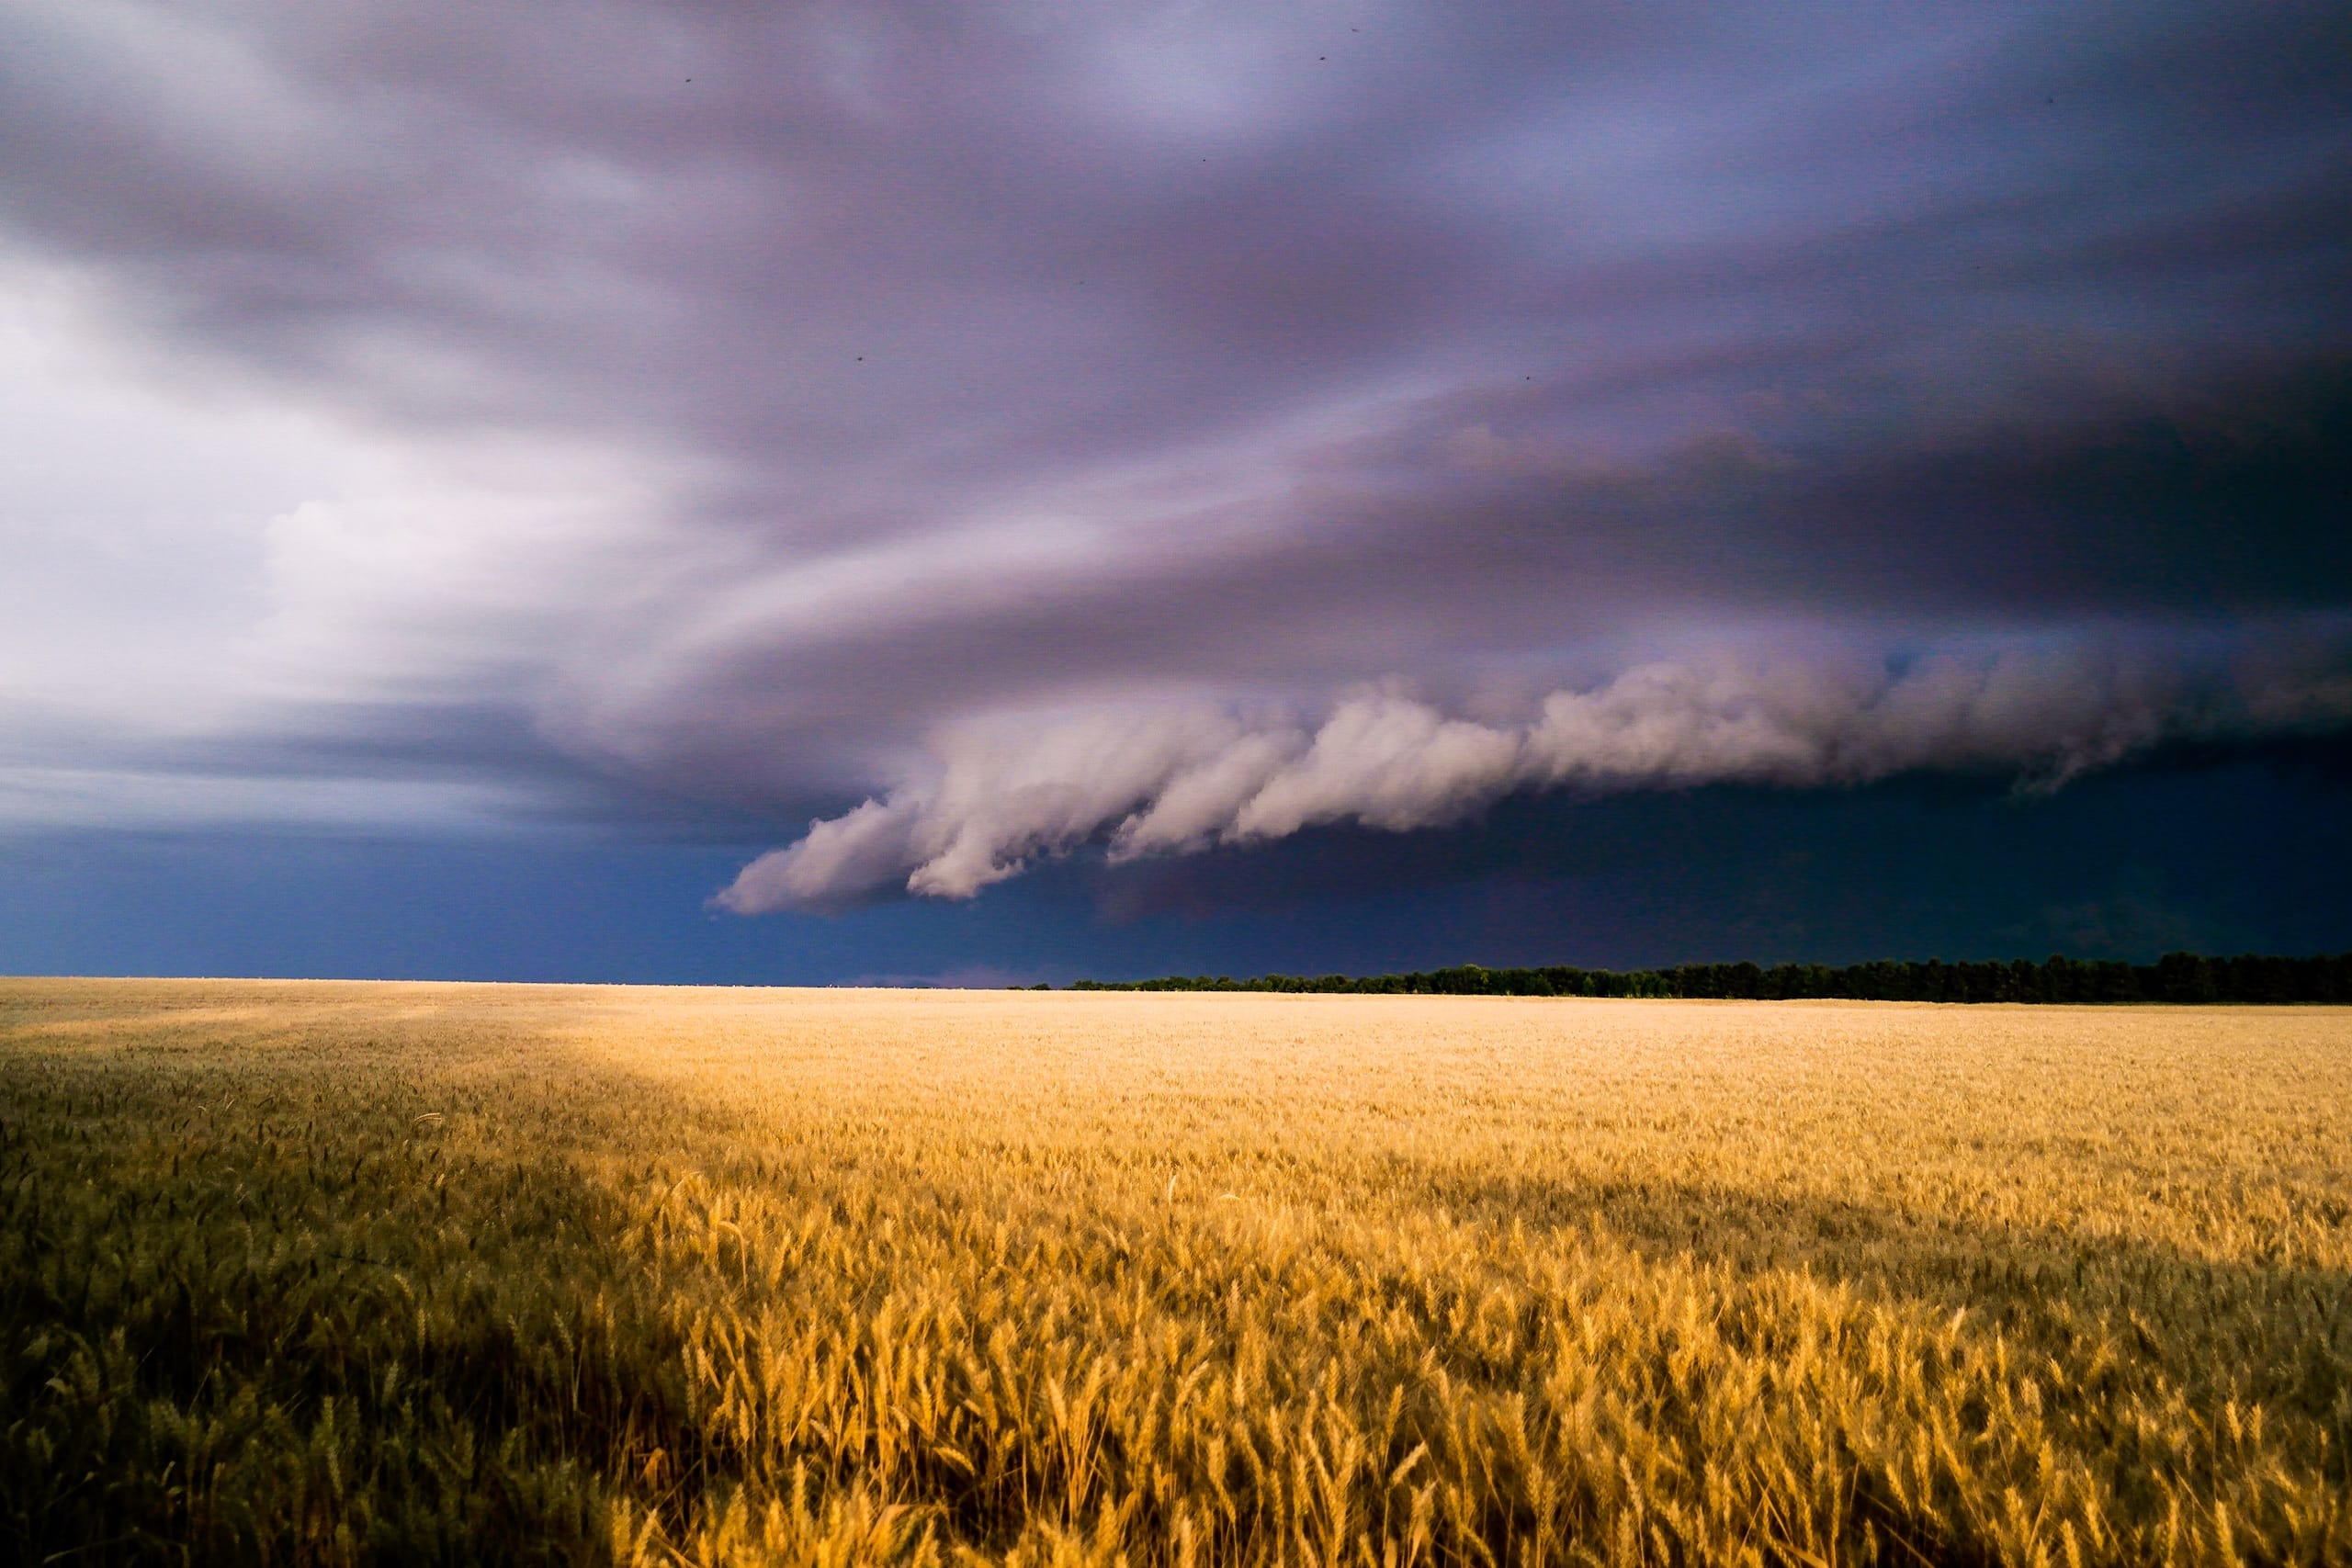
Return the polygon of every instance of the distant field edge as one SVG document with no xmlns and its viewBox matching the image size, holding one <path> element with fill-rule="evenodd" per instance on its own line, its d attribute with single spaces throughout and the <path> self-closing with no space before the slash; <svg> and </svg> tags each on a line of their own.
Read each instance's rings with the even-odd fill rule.
<svg viewBox="0 0 2352 1568">
<path fill-rule="evenodd" d="M 2064 955 L 2006 962 L 1879 961 L 1843 966 L 1815 964 L 1700 964 L 1645 970 L 1611 971 L 1560 965 L 1488 968 L 1476 964 L 1371 976 L 1173 976 L 1129 981 L 1077 980 L 1067 989 L 1091 990 L 1463 995 L 1764 1000 L 1837 999 L 1973 1003 L 2275 1005 L 2352 1002 L 2352 953 L 2307 956 L 2248 954 L 2223 957 L 2174 952 L 2149 964 L 2074 959 Z"/>
</svg>

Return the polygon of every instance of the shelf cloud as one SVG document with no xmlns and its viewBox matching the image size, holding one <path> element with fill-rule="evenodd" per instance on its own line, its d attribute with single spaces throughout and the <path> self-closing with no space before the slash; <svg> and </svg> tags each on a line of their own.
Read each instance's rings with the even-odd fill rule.
<svg viewBox="0 0 2352 1568">
<path fill-rule="evenodd" d="M 1317 721 L 1198 706 L 1144 713 L 1108 712 L 959 726 L 938 738 L 927 777 L 812 826 L 800 841 L 750 863 L 718 900 L 737 913 L 836 906 L 887 890 L 963 898 L 1019 872 L 1031 859 L 1101 840 L 1114 861 L 1284 837 L 1307 828 L 1344 823 L 1396 831 L 1451 824 L 1510 794 L 1567 788 L 1593 793 L 1733 784 L 1805 787 L 1854 785 L 1926 768 L 2007 774 L 2018 788 L 2047 788 L 2165 742 L 2239 742 L 2328 732 L 2352 723 L 2352 688 L 2341 630 L 2333 639 L 2303 637 L 2196 655 L 2119 643 L 1928 651 L 1897 668 L 1862 659 L 1710 659 L 1635 665 L 1598 687 L 1551 691 L 1516 723 L 1461 718 L 1394 688 L 1350 693 Z"/>
</svg>

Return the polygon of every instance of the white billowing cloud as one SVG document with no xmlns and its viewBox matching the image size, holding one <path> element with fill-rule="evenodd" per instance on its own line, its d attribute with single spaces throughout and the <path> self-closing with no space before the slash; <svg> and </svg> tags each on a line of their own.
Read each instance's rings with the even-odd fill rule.
<svg viewBox="0 0 2352 1568">
<path fill-rule="evenodd" d="M 1226 749 L 1177 773 L 1158 790 L 1149 802 L 1121 823 L 1111 848 L 1114 858 L 1132 858 L 1157 852 L 1192 850 L 1212 842 L 1307 743 L 1305 734 L 1294 727 L 1243 732 Z"/>
<path fill-rule="evenodd" d="M 1509 787 L 1520 771 L 1526 738 L 1508 730 L 1443 717 L 1431 707 L 1391 693 L 1375 693 L 1343 700 L 1322 725 L 1304 756 L 1278 771 L 1238 809 L 1218 838 L 1238 840 L 1283 837 L 1314 824 L 1351 820 L 1395 831 L 1436 825 L 1472 811 Z"/>
<path fill-rule="evenodd" d="M 1030 859 L 1103 840 L 1114 861 L 1283 837 L 1315 826 L 1347 824 L 1399 831 L 1460 821 L 1511 793 L 1568 787 L 1598 792 L 1738 784 L 1802 787 L 1859 784 L 1920 769 L 2007 773 L 2023 787 L 2049 787 L 2166 740 L 2254 740 L 2352 722 L 2352 685 L 2331 649 L 2275 639 L 2215 659 L 2148 645 L 2075 642 L 1945 649 L 1894 662 L 1849 652 L 1762 659 L 1727 650 L 1636 665 L 1599 684 L 1553 691 L 1517 723 L 1459 718 L 1391 686 L 1345 695 L 1314 726 L 1284 712 L 1243 716 L 1209 705 L 961 724 L 936 739 L 932 775 L 814 825 L 804 840 L 751 863 L 718 901 L 738 913 L 832 906 L 899 886 L 919 895 L 964 898 L 1020 871 Z"/>
<path fill-rule="evenodd" d="M 799 906 L 816 907 L 901 879 L 907 870 L 919 813 L 904 803 L 868 800 L 842 817 L 812 822 L 808 835 L 787 851 L 770 853 L 749 864 L 718 900 L 722 907 L 746 914 Z"/>
<path fill-rule="evenodd" d="M 741 913 L 841 902 L 896 883 L 925 895 L 964 897 L 1017 873 L 1031 856 L 1067 848 L 1170 794 L 1170 787 L 1263 750 L 1269 739 L 1233 715 L 1206 705 L 1080 714 L 1058 718 L 953 726 L 940 736 L 941 769 L 925 785 L 867 802 L 839 818 L 816 822 L 798 844 L 754 862 L 719 898 L 721 906 Z M 1180 814 L 1199 792 L 1196 784 L 1175 803 Z M 1218 809 L 1211 831 L 1227 814 Z"/>
<path fill-rule="evenodd" d="M 1936 652 L 1894 672 L 1883 663 L 1849 658 L 1749 663 L 1728 660 L 1641 665 L 1596 690 L 1554 692 L 1529 729 L 1518 778 L 1539 786 L 1581 785 L 1601 789 L 1737 782 L 1793 785 L 1860 784 L 1918 768 L 2009 770 L 2031 780 L 2055 782 L 2206 723 L 2189 674 L 2177 660 L 2150 651 L 2063 645 L 1985 652 Z"/>
</svg>

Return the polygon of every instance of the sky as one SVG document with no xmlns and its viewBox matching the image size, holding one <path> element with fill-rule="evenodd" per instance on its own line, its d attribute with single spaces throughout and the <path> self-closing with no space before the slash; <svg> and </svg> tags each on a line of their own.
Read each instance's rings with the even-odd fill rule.
<svg viewBox="0 0 2352 1568">
<path fill-rule="evenodd" d="M 0 0 L 0 972 L 365 975 L 631 981 L 949 983 L 1548 962 L 1596 964 L 2352 949 L 2352 20 L 2330 5 L 854 4 Z"/>
</svg>

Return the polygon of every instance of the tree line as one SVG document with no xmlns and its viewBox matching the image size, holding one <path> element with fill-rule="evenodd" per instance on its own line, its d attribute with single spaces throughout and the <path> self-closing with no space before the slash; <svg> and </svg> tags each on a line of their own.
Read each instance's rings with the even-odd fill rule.
<svg viewBox="0 0 2352 1568">
<path fill-rule="evenodd" d="M 1116 983 L 1080 978 L 1069 990 L 1208 991 L 1748 999 L 1838 998 L 1979 1003 L 2352 1003 L 2352 953 L 2300 957 L 2254 954 L 2214 956 L 2173 952 L 2149 965 L 2056 956 L 2005 962 L 1880 961 L 1843 966 L 1815 964 L 1700 964 L 1636 971 L 1591 970 L 1562 965 L 1490 969 L 1475 964 L 1378 976 L 1170 976 Z"/>
</svg>

